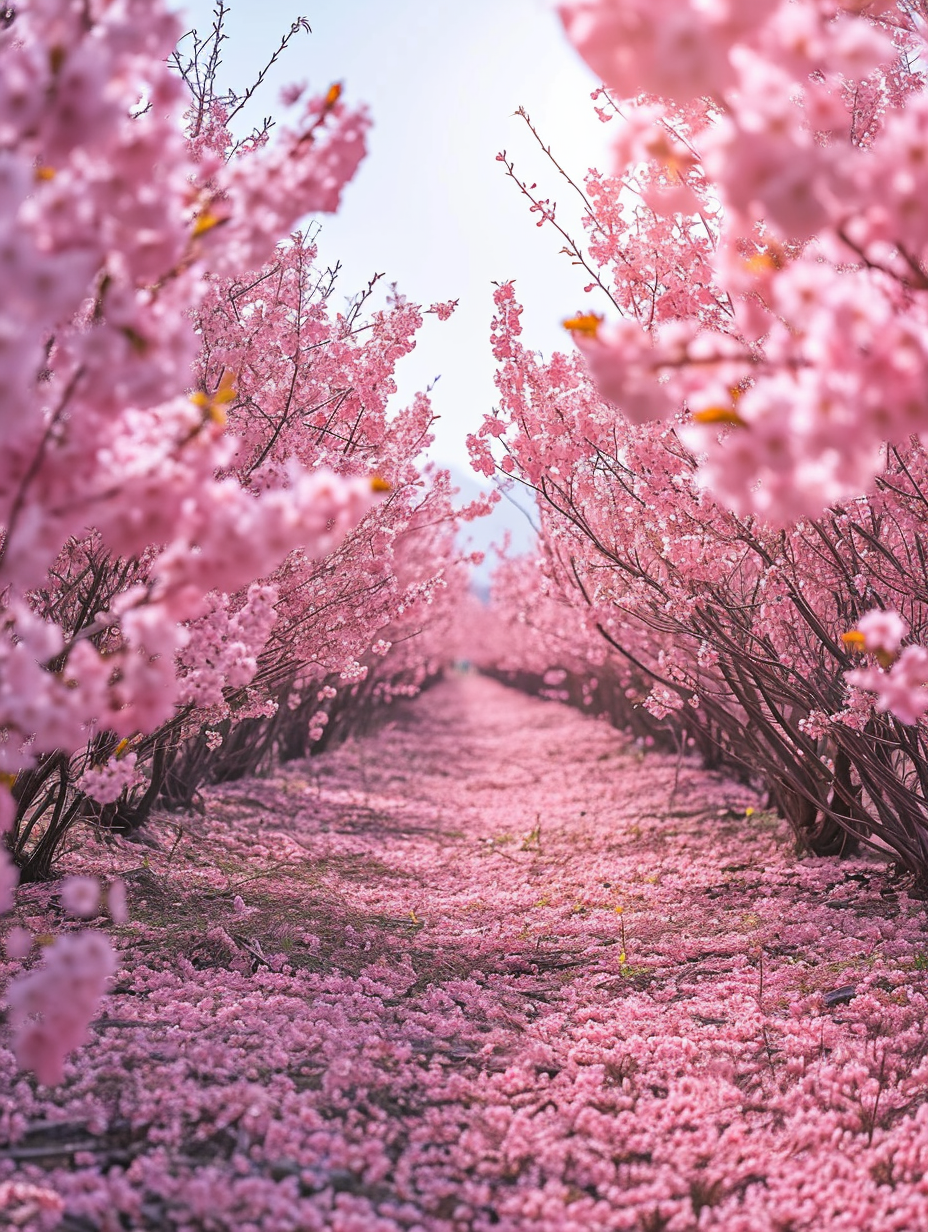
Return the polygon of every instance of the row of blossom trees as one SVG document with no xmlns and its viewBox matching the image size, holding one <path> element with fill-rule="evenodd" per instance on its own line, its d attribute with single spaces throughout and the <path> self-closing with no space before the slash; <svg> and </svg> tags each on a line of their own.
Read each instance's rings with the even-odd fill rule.
<svg viewBox="0 0 928 1232">
<path fill-rule="evenodd" d="M 583 312 L 567 321 L 581 355 L 543 360 L 520 343 L 519 307 L 511 284 L 498 288 L 492 338 L 501 403 L 469 442 L 477 469 L 507 474 L 536 493 L 542 528 L 540 559 L 509 562 L 497 577 L 495 645 L 485 640 L 482 661 L 597 709 L 651 739 L 666 735 L 761 782 L 804 846 L 818 852 L 848 851 L 863 840 L 890 851 L 928 888 L 928 750 L 922 718 L 928 706 L 925 532 L 928 459 L 916 432 L 925 429 L 927 253 L 921 206 L 926 185 L 922 6 L 909 4 L 652 4 L 579 0 L 561 7 L 568 33 L 607 85 L 594 95 L 600 117 L 616 130 L 613 168 L 568 186 L 581 195 L 586 242 L 581 246 L 501 155 L 534 210 L 559 231 L 618 321 Z"/>
<path fill-rule="evenodd" d="M 375 311 L 371 286 L 341 311 L 335 306 L 336 272 L 319 268 L 311 235 L 289 232 L 306 213 L 332 212 L 365 153 L 366 113 L 345 106 L 338 86 L 319 97 L 288 89 L 289 126 L 235 142 L 229 125 L 244 101 L 217 91 L 225 5 L 217 4 L 215 29 L 186 56 L 176 47 L 182 29 L 160 0 L 34 0 L 0 11 L 0 418 L 5 446 L 0 463 L 0 846 L 0 910 L 8 910 L 17 880 L 47 877 L 66 834 L 78 822 L 129 834 L 156 804 L 191 806 L 202 783 L 255 771 L 273 757 L 296 757 L 368 716 L 373 705 L 420 689 L 447 658 L 449 619 L 467 584 L 447 473 L 422 466 L 433 414 L 426 393 L 401 412 L 388 411 L 397 363 L 414 345 L 424 313 L 395 293 Z M 62 936 L 5 993 L 20 1060 L 47 1082 L 59 1079 L 64 1054 L 79 1043 L 115 960 L 104 935 L 87 930 Z M 77 886 L 61 900 L 71 915 L 95 915 L 100 890 Z M 124 918 L 124 897 L 116 884 L 106 899 L 113 919 Z M 16 936 L 12 947 L 25 956 L 30 939 Z M 444 320 L 454 304 L 428 309 Z"/>
</svg>

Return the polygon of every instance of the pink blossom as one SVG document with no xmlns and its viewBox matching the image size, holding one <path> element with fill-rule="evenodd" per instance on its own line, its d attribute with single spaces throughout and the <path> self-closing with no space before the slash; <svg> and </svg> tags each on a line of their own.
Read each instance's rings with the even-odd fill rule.
<svg viewBox="0 0 928 1232">
<path fill-rule="evenodd" d="M 450 318 L 458 304 L 457 300 L 438 303 L 434 303 L 430 306 L 429 311 L 435 314 L 439 320 L 444 321 Z"/>
<path fill-rule="evenodd" d="M 636 422 L 671 417 L 686 404 L 708 425 L 727 413 L 715 392 L 719 384 L 744 387 L 743 431 L 722 442 L 710 427 L 688 437 L 703 462 L 703 480 L 723 501 L 781 524 L 857 494 L 874 482 L 881 440 L 902 440 L 923 428 L 925 363 L 923 279 L 918 273 L 928 236 L 918 202 L 925 188 L 923 80 L 910 69 L 924 42 L 917 23 L 891 19 L 887 8 L 834 15 L 822 5 L 774 0 L 749 6 L 702 1 L 572 0 L 559 6 L 569 39 L 603 82 L 622 124 L 609 174 L 590 177 L 589 267 L 612 272 L 599 281 L 625 319 L 599 330 L 604 348 L 577 336 L 599 392 Z M 649 355 L 635 336 L 636 322 L 654 336 L 667 320 L 687 322 L 698 331 L 720 331 L 734 347 L 715 361 L 691 348 L 673 363 Z M 808 394 L 792 416 L 775 411 L 779 390 L 798 377 Z M 787 310 L 788 332 L 772 312 L 794 296 L 796 278 L 815 273 L 806 301 Z M 897 349 L 889 334 L 913 330 L 919 335 Z M 660 397 L 644 374 L 662 369 Z M 532 189 L 521 189 L 540 208 Z"/>
<path fill-rule="evenodd" d="M 70 876 L 63 881 L 60 893 L 62 903 L 68 914 L 78 917 L 88 918 L 97 914 L 100 903 L 100 886 L 96 878 L 79 876 Z"/>
<path fill-rule="evenodd" d="M 127 897 L 126 886 L 122 878 L 116 878 L 110 883 L 106 896 L 107 908 L 114 923 L 121 925 L 126 923 L 128 919 Z"/>
<path fill-rule="evenodd" d="M 100 933 L 85 931 L 79 933 L 59 936 L 46 951 L 43 965 L 14 978 L 5 991 L 9 1017 L 14 1030 L 14 1052 L 20 1065 L 35 1072 L 40 1082 L 51 1086 L 63 1080 L 65 1058 L 87 1040 L 87 1024 L 95 1013 L 107 981 L 115 969 L 115 959 L 108 940 Z"/>
<path fill-rule="evenodd" d="M 66 1206 L 62 1197 L 52 1189 L 22 1181 L 0 1182 L 0 1212 L 6 1212 L 12 1227 L 22 1228 L 27 1226 L 39 1232 L 51 1232 L 60 1222 Z"/>
<path fill-rule="evenodd" d="M 857 622 L 857 628 L 863 636 L 866 652 L 873 653 L 880 651 L 892 656 L 898 654 L 903 640 L 909 631 L 907 623 L 897 612 L 874 609 L 864 614 Z"/>
<path fill-rule="evenodd" d="M 13 862 L 5 846 L 0 846 L 0 914 L 6 913 L 12 909 L 15 899 L 15 891 L 19 881 L 19 870 Z"/>
<path fill-rule="evenodd" d="M 887 670 L 876 667 L 863 668 L 847 673 L 847 680 L 852 686 L 877 693 L 876 706 L 879 711 L 891 711 L 902 723 L 915 724 L 928 710 L 928 650 L 918 645 L 911 645 L 904 648 L 897 661 Z"/>
<path fill-rule="evenodd" d="M 119 757 L 112 756 L 102 765 L 89 767 L 78 780 L 77 786 L 100 804 L 106 804 L 115 801 L 124 791 L 128 791 L 144 781 L 140 773 L 136 770 L 137 753 L 129 752 Z"/>
<path fill-rule="evenodd" d="M 29 930 L 15 925 L 5 936 L 4 945 L 8 957 L 15 960 L 21 960 L 27 957 L 32 947 L 33 935 Z"/>
</svg>

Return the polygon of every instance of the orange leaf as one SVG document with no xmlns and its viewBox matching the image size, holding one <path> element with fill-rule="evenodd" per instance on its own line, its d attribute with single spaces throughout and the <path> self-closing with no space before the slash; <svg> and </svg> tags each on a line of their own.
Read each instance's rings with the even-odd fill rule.
<svg viewBox="0 0 928 1232">
<path fill-rule="evenodd" d="M 193 237 L 197 238 L 211 230 L 225 220 L 208 211 L 206 211 L 198 216 L 195 220 L 193 231 Z"/>
<path fill-rule="evenodd" d="M 235 386 L 235 373 L 231 370 L 227 369 L 223 374 L 220 383 L 216 392 L 213 396 L 213 402 L 221 404 L 235 401 L 238 395 Z"/>
<path fill-rule="evenodd" d="M 747 427 L 746 422 L 733 407 L 717 406 L 711 406 L 700 411 L 693 413 L 691 421 L 704 424 L 717 424 L 741 427 Z"/>
<path fill-rule="evenodd" d="M 847 649 L 860 653 L 864 652 L 865 646 L 865 639 L 863 634 L 859 631 L 855 629 L 842 634 L 841 639 Z"/>
<path fill-rule="evenodd" d="M 581 314 L 565 320 L 562 324 L 564 328 L 572 332 L 591 337 L 596 337 L 599 326 L 604 318 L 597 314 Z"/>
</svg>

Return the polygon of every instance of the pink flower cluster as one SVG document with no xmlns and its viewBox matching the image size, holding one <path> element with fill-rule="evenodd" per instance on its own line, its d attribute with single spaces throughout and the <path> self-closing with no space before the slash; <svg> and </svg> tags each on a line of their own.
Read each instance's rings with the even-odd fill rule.
<svg viewBox="0 0 928 1232">
<path fill-rule="evenodd" d="M 928 650 L 918 644 L 901 648 L 909 627 L 897 612 L 877 610 L 865 614 L 858 623 L 858 631 L 863 640 L 865 650 L 881 658 L 880 665 L 872 665 L 847 673 L 847 680 L 853 687 L 877 693 L 876 708 L 880 711 L 889 711 L 904 723 L 915 724 L 928 710 Z"/>
<path fill-rule="evenodd" d="M 923 22 L 908 6 L 888 3 L 836 6 L 828 0 L 772 0 L 746 5 L 733 0 L 565 0 L 559 7 L 569 38 L 605 84 L 600 114 L 618 128 L 610 177 L 596 177 L 588 220 L 594 270 L 616 263 L 616 288 L 596 278 L 626 319 L 598 328 L 590 316 L 576 319 L 576 337 L 600 391 L 634 423 L 688 411 L 693 421 L 681 436 L 703 458 L 701 478 L 724 503 L 782 524 L 870 488 L 878 471 L 880 442 L 905 440 L 926 426 L 924 391 L 928 368 L 928 236 L 920 203 L 928 189 Z"/>
<path fill-rule="evenodd" d="M 11 858 L 6 844 L 8 836 L 13 827 L 16 811 L 16 805 L 9 790 L 8 784 L 0 780 L 0 915 L 4 914 L 12 908 L 14 901 L 14 893 L 19 880 L 19 873 Z"/>
<path fill-rule="evenodd" d="M 43 964 L 13 980 L 7 988 L 5 998 L 13 1034 L 13 1051 L 20 1066 L 33 1071 L 40 1082 L 52 1086 L 63 1081 L 65 1061 L 68 1054 L 86 1042 L 89 1023 L 96 1013 L 108 980 L 115 970 L 116 962 L 110 943 L 101 932 L 88 931 L 58 936 L 47 949 Z"/>
<path fill-rule="evenodd" d="M 182 668 L 189 664 L 187 674 L 183 676 L 179 701 L 214 711 L 210 721 L 225 717 L 228 712 L 223 690 L 249 685 L 257 669 L 257 658 L 277 620 L 278 591 L 272 586 L 253 583 L 248 590 L 242 607 L 232 615 L 229 610 L 230 597 L 223 593 L 211 594 L 207 600 L 208 610 L 192 626 L 189 640 L 177 659 Z"/>
<path fill-rule="evenodd" d="M 117 800 L 122 793 L 139 785 L 144 781 L 140 773 L 136 768 L 137 755 L 133 750 L 121 756 L 111 756 L 104 763 L 97 765 L 90 765 L 76 781 L 76 787 L 100 804 L 107 804 Z"/>
</svg>

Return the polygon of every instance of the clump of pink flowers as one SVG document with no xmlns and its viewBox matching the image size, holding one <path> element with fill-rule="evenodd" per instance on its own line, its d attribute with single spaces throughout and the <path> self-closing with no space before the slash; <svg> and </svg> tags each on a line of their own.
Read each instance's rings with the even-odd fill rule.
<svg viewBox="0 0 928 1232">
<path fill-rule="evenodd" d="M 902 723 L 916 724 L 928 710 L 928 649 L 914 643 L 903 648 L 902 643 L 910 628 L 897 612 L 873 610 L 861 617 L 856 630 L 846 635 L 847 641 L 877 658 L 878 663 L 847 673 L 848 684 L 876 694 L 876 710 L 893 713 Z"/>
<path fill-rule="evenodd" d="M 140 784 L 144 780 L 136 768 L 137 754 L 133 751 L 129 751 L 120 756 L 111 756 L 101 765 L 90 765 L 75 782 L 78 788 L 100 804 L 106 804 L 117 800 L 123 792 Z"/>
<path fill-rule="evenodd" d="M 598 111 L 616 133 L 588 220 L 593 246 L 590 289 L 611 290 L 599 271 L 617 249 L 625 256 L 625 273 L 612 293 L 608 322 L 586 312 L 568 321 L 602 395 L 634 424 L 689 413 L 681 437 L 700 458 L 700 479 L 727 506 L 784 525 L 871 488 L 878 473 L 881 441 L 902 442 L 925 428 L 926 320 L 926 229 L 916 203 L 926 190 L 926 93 L 918 64 L 926 43 L 922 18 L 907 5 L 888 3 L 840 6 L 813 0 L 707 4 L 697 0 L 565 0 L 558 6 L 569 39 L 603 83 Z M 686 253 L 679 263 L 666 259 L 681 242 Z M 610 218 L 604 227 L 595 216 L 607 204 Z"/>
<path fill-rule="evenodd" d="M 13 1052 L 22 1067 L 34 1072 L 41 1083 L 53 1085 L 63 1081 L 65 1057 L 87 1041 L 89 1022 L 95 1015 L 109 978 L 115 971 L 115 955 L 105 934 L 90 930 L 72 934 L 63 934 L 54 939 L 45 952 L 42 964 L 11 982 L 6 993 L 8 1017 L 13 1031 Z"/>
</svg>

